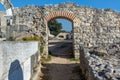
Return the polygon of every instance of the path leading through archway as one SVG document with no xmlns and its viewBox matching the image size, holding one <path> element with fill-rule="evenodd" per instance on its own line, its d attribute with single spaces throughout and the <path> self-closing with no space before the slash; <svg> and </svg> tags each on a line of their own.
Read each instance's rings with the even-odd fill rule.
<svg viewBox="0 0 120 80">
<path fill-rule="evenodd" d="M 81 75 L 80 66 L 79 60 L 75 60 L 74 56 L 73 47 L 73 38 L 71 39 L 61 39 L 63 40 L 56 38 L 51 39 L 49 41 L 49 45 L 48 43 L 49 47 L 48 49 L 49 51 L 49 56 L 51 56 L 51 60 L 47 62 L 45 62 L 41 65 L 43 66 L 42 69 L 42 73 L 43 75 L 38 79 L 43 80 L 82 80 L 82 77 L 79 75 Z M 73 27 L 73 25 L 70 26 Z"/>
</svg>

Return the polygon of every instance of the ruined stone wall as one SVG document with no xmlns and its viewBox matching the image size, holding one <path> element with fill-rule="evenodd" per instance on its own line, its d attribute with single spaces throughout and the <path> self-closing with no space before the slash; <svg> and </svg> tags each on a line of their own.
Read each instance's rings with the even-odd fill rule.
<svg viewBox="0 0 120 80">
<path fill-rule="evenodd" d="M 80 22 L 81 20 L 80 27 L 77 29 L 75 29 L 79 32 L 74 35 L 75 36 L 76 36 L 78 40 L 81 40 L 77 42 L 77 44 L 81 42 L 85 45 L 82 46 L 87 47 L 91 48 L 91 47 L 95 48 L 99 51 L 105 53 L 110 53 L 110 47 L 107 46 L 118 44 L 120 43 L 120 17 L 120 13 L 113 11 L 109 9 L 104 9 L 106 10 L 100 9 L 96 9 L 86 8 L 82 8 L 79 14 Z"/>
<path fill-rule="evenodd" d="M 0 35 L 1 39 L 3 36 L 4 38 L 6 34 L 6 30 L 7 22 L 6 24 L 7 21 L 5 16 L 5 12 L 0 11 Z"/>
<path fill-rule="evenodd" d="M 42 36 L 41 33 L 41 32 L 45 31 L 44 28 L 45 30 L 45 26 L 42 26 L 44 25 L 39 23 L 43 23 L 42 17 L 41 17 L 43 12 L 42 11 L 42 7 L 38 6 L 25 6 L 27 7 L 23 7 L 14 9 L 14 11 L 15 15 L 14 13 L 15 21 L 14 19 L 15 26 L 14 24 L 13 30 L 15 33 L 14 34 L 18 33 L 19 34 L 15 35 L 15 37 L 19 37 L 25 35 L 23 36 L 28 36 L 33 35 Z M 20 27 L 25 26 L 27 27 L 25 29 L 24 27 L 22 28 Z"/>
<path fill-rule="evenodd" d="M 120 42 L 119 38 L 120 40 L 120 13 L 112 10 L 110 9 L 99 9 L 87 7 L 77 5 L 73 3 L 67 2 L 66 3 L 62 3 L 53 5 L 37 6 L 28 6 L 20 8 L 14 10 L 15 14 L 15 18 L 16 18 L 15 22 L 15 26 L 13 27 L 15 38 L 16 36 L 16 32 L 18 36 L 18 34 L 21 34 L 17 37 L 28 35 L 36 35 L 41 36 L 46 39 L 43 40 L 47 41 L 47 39 L 46 35 L 48 35 L 47 31 L 48 27 L 46 23 L 47 23 L 45 19 L 44 19 L 47 14 L 54 12 L 68 12 L 74 14 L 77 19 L 80 19 L 78 20 L 77 20 L 73 23 L 81 23 L 74 26 L 73 24 L 74 46 L 75 50 L 74 51 L 79 54 L 79 43 L 83 43 L 84 45 L 84 47 L 98 47 L 103 50 L 104 48 L 104 52 L 108 52 L 107 51 L 105 48 L 107 45 L 119 43 Z M 28 27 L 26 31 L 23 27 L 22 30 L 18 29 L 19 30 L 14 30 L 17 25 L 25 25 Z M 62 18 L 68 18 L 63 16 L 62 16 Z M 55 17 L 58 18 L 60 18 L 60 16 Z"/>
<path fill-rule="evenodd" d="M 79 25 L 82 26 L 82 31 L 83 41 L 85 44 L 85 46 L 90 46 L 88 47 L 94 46 L 92 47 L 99 46 L 104 46 L 106 45 L 120 42 L 120 34 L 119 36 L 120 32 L 120 16 L 119 18 L 120 13 L 115 12 L 113 11 L 107 10 L 95 9 L 91 9 L 87 8 L 86 11 L 86 17 L 81 18 L 79 19 L 84 19 L 86 20 L 81 20 L 83 24 Z"/>
<path fill-rule="evenodd" d="M 79 53 L 79 43 L 83 43 L 84 45 L 82 46 L 87 47 L 92 47 L 96 48 L 96 47 L 100 49 L 98 50 L 105 51 L 103 52 L 108 53 L 109 49 L 104 48 L 108 46 L 108 45 L 112 45 L 118 43 L 120 43 L 120 13 L 112 10 L 110 9 L 98 9 L 87 7 L 76 5 L 77 4 L 66 2 L 68 3 L 64 3 L 53 5 L 48 5 L 44 6 L 44 11 L 45 13 L 43 14 L 48 14 L 52 12 L 62 11 L 65 12 L 70 12 L 74 14 L 79 20 L 78 21 L 80 21 L 80 24 L 74 26 L 73 24 L 74 43 L 75 50 L 74 48 L 75 53 Z M 75 22 L 77 23 L 77 21 Z M 59 16 L 58 17 L 59 19 Z"/>
<path fill-rule="evenodd" d="M 81 52 L 80 59 L 80 67 L 82 71 L 82 72 L 86 78 L 88 80 L 119 80 L 120 78 L 120 64 L 119 66 L 120 62 L 119 53 L 114 53 L 114 55 L 109 54 L 107 55 L 103 53 L 95 51 L 91 51 L 90 49 L 84 48 L 81 44 L 80 47 L 80 54 Z M 119 49 L 120 49 L 120 45 L 116 45 L 119 46 Z M 120 52 L 120 50 L 119 50 L 118 51 Z"/>
<path fill-rule="evenodd" d="M 6 41 L 8 42 L 4 41 L 6 42 L 0 42 L 0 80 L 10 80 L 14 78 L 16 80 L 20 80 L 18 79 L 24 80 L 28 80 L 30 79 L 33 68 L 36 64 L 38 60 L 39 55 L 38 54 L 38 42 L 33 42 L 35 41 L 29 42 L 16 42 Z"/>
</svg>

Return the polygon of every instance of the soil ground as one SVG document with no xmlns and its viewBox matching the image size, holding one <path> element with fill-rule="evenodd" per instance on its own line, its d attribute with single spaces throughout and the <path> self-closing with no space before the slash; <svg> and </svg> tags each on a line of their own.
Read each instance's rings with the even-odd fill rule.
<svg viewBox="0 0 120 80">
<path fill-rule="evenodd" d="M 71 61 L 70 58 L 73 52 L 71 51 L 73 51 L 72 48 L 72 42 L 70 41 L 60 41 L 62 42 L 58 41 L 50 41 L 49 44 L 49 50 L 52 56 L 51 55 L 51 60 L 42 64 L 42 75 L 40 76 L 40 80 L 82 80 L 80 76 L 80 69 L 79 69 L 80 67 L 79 60 L 77 61 Z"/>
</svg>

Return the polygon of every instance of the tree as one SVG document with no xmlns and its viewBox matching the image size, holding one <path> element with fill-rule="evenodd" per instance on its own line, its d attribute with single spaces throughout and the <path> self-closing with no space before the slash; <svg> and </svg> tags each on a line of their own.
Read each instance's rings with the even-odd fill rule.
<svg viewBox="0 0 120 80">
<path fill-rule="evenodd" d="M 62 24 L 56 21 L 58 20 L 54 19 L 52 20 L 49 22 L 48 21 L 48 26 L 51 34 L 55 35 L 55 36 L 59 34 L 60 33 L 62 28 Z"/>
</svg>

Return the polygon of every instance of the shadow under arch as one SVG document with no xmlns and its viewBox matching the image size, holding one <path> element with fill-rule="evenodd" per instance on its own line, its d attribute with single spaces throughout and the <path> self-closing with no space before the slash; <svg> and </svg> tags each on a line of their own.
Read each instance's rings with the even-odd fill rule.
<svg viewBox="0 0 120 80">
<path fill-rule="evenodd" d="M 23 80 L 23 71 L 20 64 L 19 60 L 15 60 L 11 63 L 8 76 L 8 80 Z"/>
</svg>

